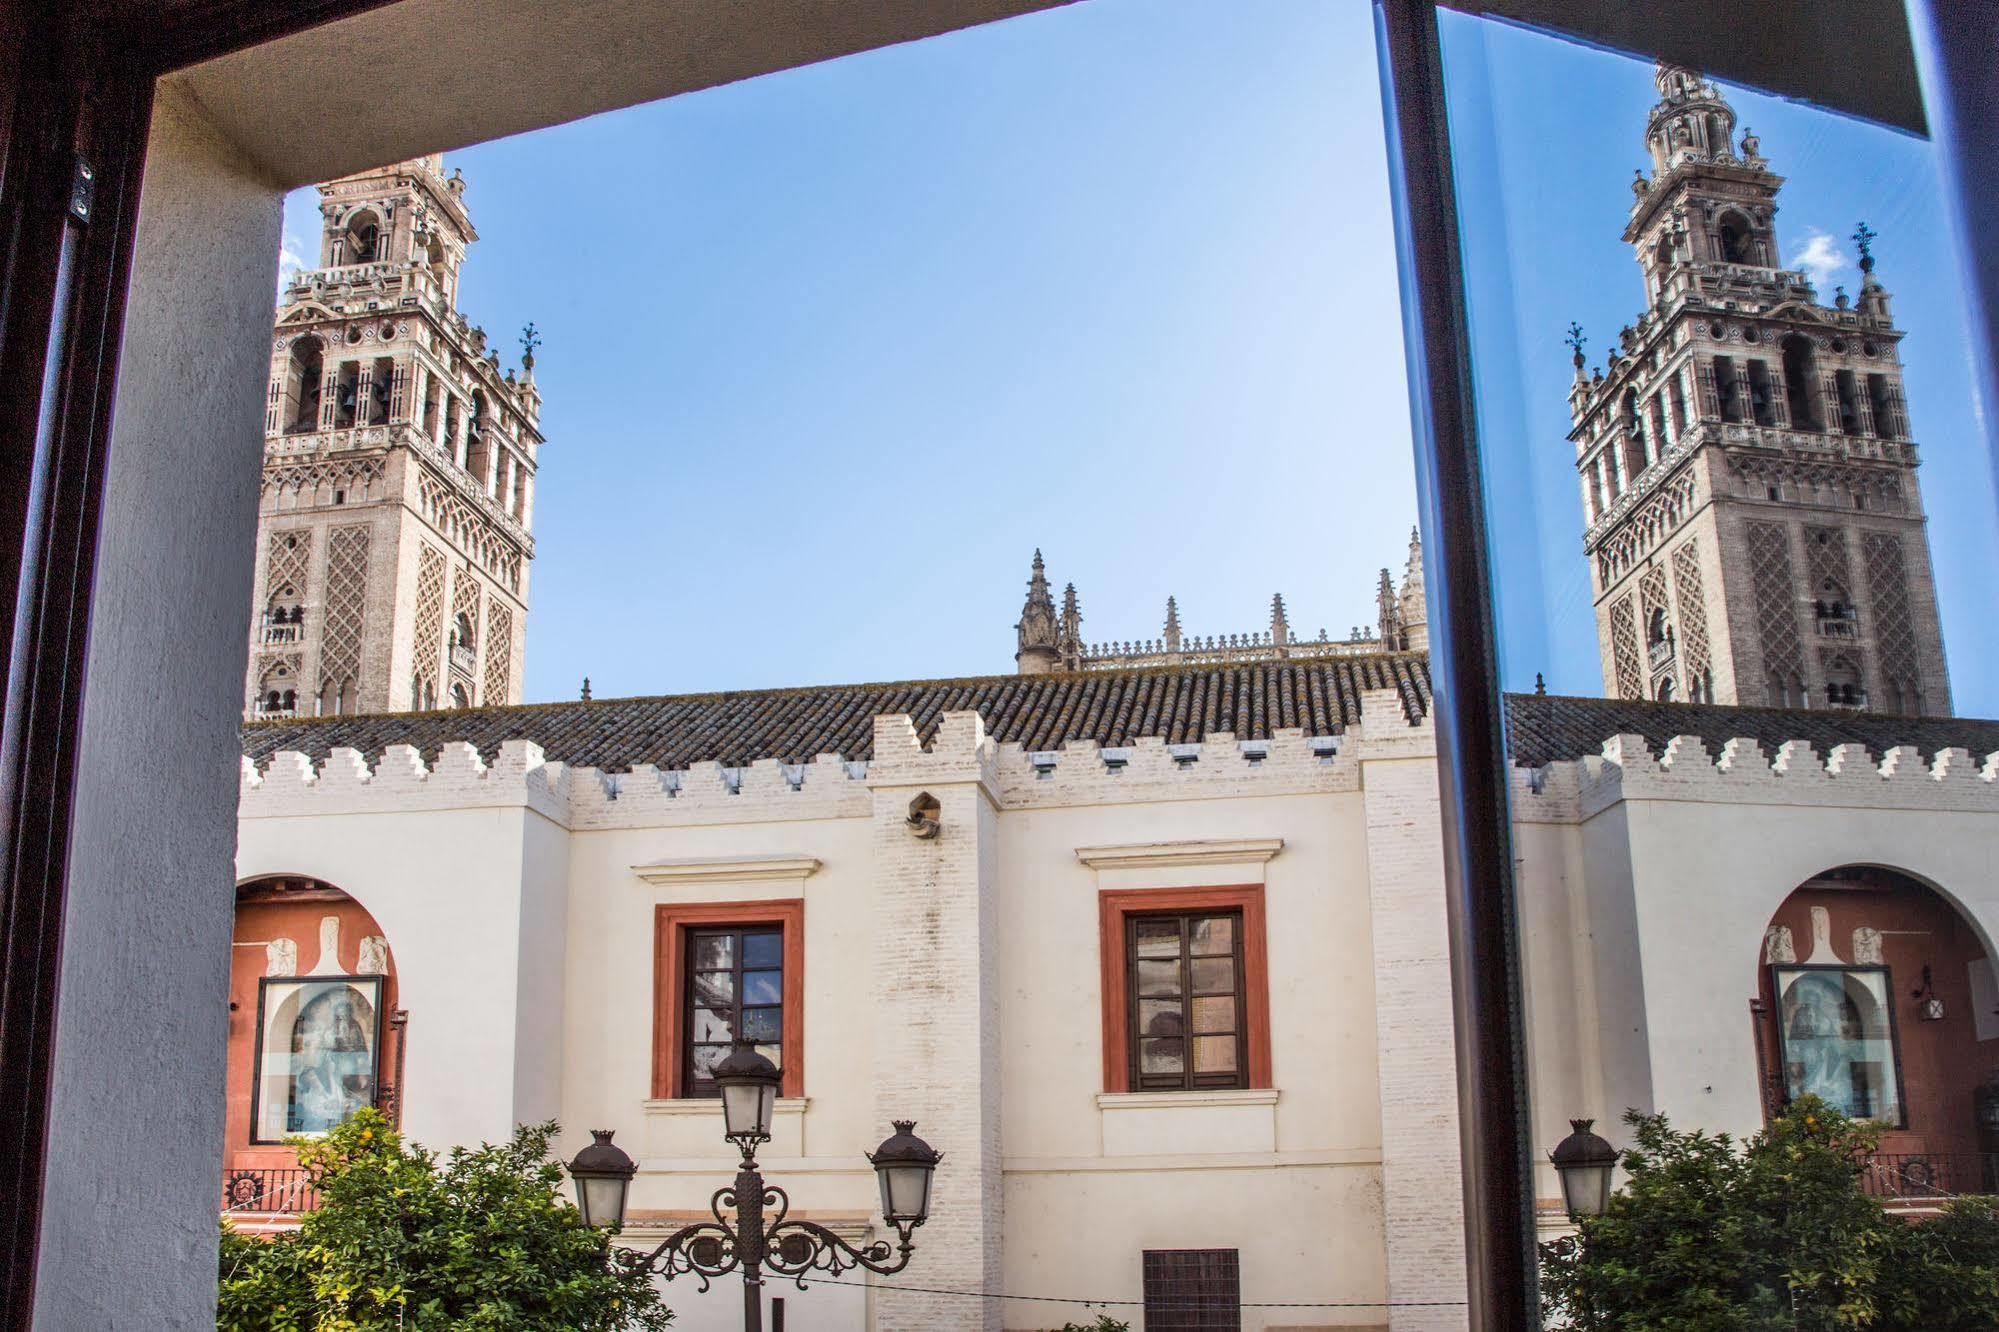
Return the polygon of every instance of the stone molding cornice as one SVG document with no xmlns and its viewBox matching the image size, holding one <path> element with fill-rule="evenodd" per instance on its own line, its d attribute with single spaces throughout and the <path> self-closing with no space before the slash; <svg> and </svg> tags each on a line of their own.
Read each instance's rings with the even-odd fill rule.
<svg viewBox="0 0 1999 1332">
<path fill-rule="evenodd" d="M 632 866 L 632 872 L 641 880 L 654 885 L 689 886 L 753 881 L 801 884 L 821 867 L 823 862 L 816 857 L 800 854 L 777 854 L 689 858 L 667 860 Z"/>
<path fill-rule="evenodd" d="M 1176 867 L 1219 864 L 1266 863 L 1281 851 L 1285 844 L 1283 838 L 1258 838 L 1254 839 L 1219 839 L 1140 843 L 1076 848 L 1075 854 L 1082 863 L 1094 869 L 1124 869 Z"/>
</svg>

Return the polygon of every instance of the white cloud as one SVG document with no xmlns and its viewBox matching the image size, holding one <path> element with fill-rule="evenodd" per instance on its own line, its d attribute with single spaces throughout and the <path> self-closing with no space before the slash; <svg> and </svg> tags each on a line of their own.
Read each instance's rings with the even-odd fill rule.
<svg viewBox="0 0 1999 1332">
<path fill-rule="evenodd" d="M 281 293 L 296 273 L 309 266 L 303 254 L 305 247 L 294 234 L 286 233 L 282 239 L 277 272 L 277 288 Z"/>
<path fill-rule="evenodd" d="M 1831 235 L 1814 228 L 1809 230 L 1803 245 L 1790 259 L 1790 267 L 1807 273 L 1822 293 L 1829 292 L 1837 275 L 1852 266 L 1853 262 Z"/>
</svg>

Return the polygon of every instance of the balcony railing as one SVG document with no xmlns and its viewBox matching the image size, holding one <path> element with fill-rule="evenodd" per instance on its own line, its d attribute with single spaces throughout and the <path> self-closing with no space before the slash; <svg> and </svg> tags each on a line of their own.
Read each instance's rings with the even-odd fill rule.
<svg viewBox="0 0 1999 1332">
<path fill-rule="evenodd" d="M 1648 647 L 1648 662 L 1651 669 L 1656 671 L 1671 664 L 1674 654 L 1674 641 L 1670 636 L 1650 643 Z"/>
<path fill-rule="evenodd" d="M 319 1203 L 318 1190 L 308 1171 L 297 1168 L 245 1168 L 231 1170 L 225 1175 L 222 1197 L 222 1209 L 227 1212 L 297 1214 L 315 1210 Z"/>
<path fill-rule="evenodd" d="M 1826 615 L 1818 617 L 1816 621 L 1818 634 L 1823 637 L 1853 638 L 1858 636 L 1857 620 L 1851 616 Z"/>
<path fill-rule="evenodd" d="M 294 621 L 283 623 L 268 622 L 262 625 L 260 638 L 263 644 L 290 644 L 299 642 L 302 634 L 302 625 Z"/>
<path fill-rule="evenodd" d="M 461 643 L 453 643 L 449 649 L 450 663 L 453 669 L 467 675 L 473 674 L 476 666 L 476 651 L 471 647 Z"/>
<path fill-rule="evenodd" d="M 1880 1154 L 1868 1158 L 1861 1178 L 1864 1191 L 1878 1198 L 1899 1200 L 1941 1199 L 1957 1195 L 1999 1195 L 1999 1152 Z"/>
</svg>

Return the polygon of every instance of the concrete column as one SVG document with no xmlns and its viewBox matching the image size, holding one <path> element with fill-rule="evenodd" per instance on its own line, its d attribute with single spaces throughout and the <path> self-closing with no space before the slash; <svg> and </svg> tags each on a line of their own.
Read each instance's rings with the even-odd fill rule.
<svg viewBox="0 0 1999 1332">
<path fill-rule="evenodd" d="M 994 750 L 976 713 L 945 713 L 930 750 L 922 750 L 907 715 L 877 717 L 869 783 L 873 796 L 875 958 L 872 974 L 877 1132 L 886 1137 L 892 1118 L 915 1119 L 918 1134 L 947 1156 L 934 1181 L 931 1218 L 917 1234 L 920 1285 L 957 1290 L 1001 1289 L 1000 1045 L 994 890 L 997 857 Z M 875 1296 L 877 1332 L 915 1332 L 942 1327 L 1000 1329 L 1003 1312 L 998 1302 L 883 1290 Z M 911 799 L 925 791 L 941 804 L 938 835 L 928 840 L 915 837 L 907 821 Z"/>
</svg>

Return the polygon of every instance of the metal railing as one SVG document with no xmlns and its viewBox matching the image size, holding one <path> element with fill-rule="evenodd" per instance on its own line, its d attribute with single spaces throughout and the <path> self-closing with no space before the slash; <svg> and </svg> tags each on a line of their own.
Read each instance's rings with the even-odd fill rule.
<svg viewBox="0 0 1999 1332">
<path fill-rule="evenodd" d="M 319 1204 L 319 1191 L 309 1172 L 299 1168 L 244 1168 L 227 1171 L 222 1192 L 222 1209 L 227 1212 L 298 1214 L 314 1210 Z"/>
<path fill-rule="evenodd" d="M 1940 1199 L 1956 1195 L 1999 1195 L 1999 1152 L 1963 1152 L 1959 1153 L 1917 1153 L 1877 1154 L 1867 1159 L 1861 1179 L 1863 1190 L 1871 1196 L 1888 1200 Z"/>
</svg>

